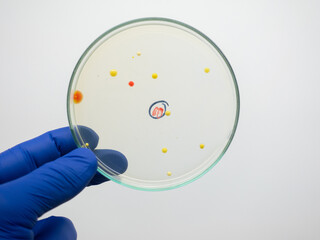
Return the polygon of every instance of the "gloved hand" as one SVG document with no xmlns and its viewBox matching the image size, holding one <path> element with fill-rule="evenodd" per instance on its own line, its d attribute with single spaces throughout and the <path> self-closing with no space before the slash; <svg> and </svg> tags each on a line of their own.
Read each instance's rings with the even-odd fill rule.
<svg viewBox="0 0 320 240">
<path fill-rule="evenodd" d="M 51 217 L 38 221 L 36 220 L 46 212 L 63 203 L 69 200 L 79 193 L 82 189 L 88 185 L 100 183 L 109 180 L 97 173 L 97 162 L 95 156 L 90 149 L 80 148 L 76 149 L 76 146 L 74 142 L 69 128 L 62 128 L 44 134 L 36 138 L 18 145 L 0 154 L 0 239 L 12 239 L 61 240 L 77 239 L 76 231 L 72 223 L 69 219 L 62 217 Z M 112 163 L 119 173 L 123 173 L 127 167 L 127 160 L 121 153 L 111 150 L 95 150 L 100 152 L 99 158 Z M 97 144 L 98 140 L 98 136 L 91 130 L 87 128 L 88 138 Z"/>
</svg>

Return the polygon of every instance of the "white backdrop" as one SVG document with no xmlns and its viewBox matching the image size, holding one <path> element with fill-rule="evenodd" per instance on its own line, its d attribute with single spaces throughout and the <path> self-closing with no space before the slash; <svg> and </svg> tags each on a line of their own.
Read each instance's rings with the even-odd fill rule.
<svg viewBox="0 0 320 240">
<path fill-rule="evenodd" d="M 258 239 L 320 239 L 320 129 L 320 76 L 319 72 L 320 40 L 320 2 L 308 0 L 274 1 L 213 1 L 209 0 L 183 1 L 168 0 L 102 1 L 30 1 L 0 0 L 0 107 L 1 111 L 0 140 L 0 152 L 20 142 L 34 137 L 46 131 L 67 125 L 66 102 L 67 86 L 75 64 L 88 45 L 100 34 L 119 23 L 136 18 L 153 16 L 173 18 L 191 25 L 208 35 L 224 52 L 234 69 L 240 88 L 241 106 L 239 126 L 231 146 L 219 164 L 203 177 L 190 185 L 171 191 L 150 193 L 132 190 L 111 182 L 95 187 L 88 188 L 75 198 L 45 215 L 61 215 L 72 219 L 78 231 L 78 239 L 151 239 L 155 240 L 170 239 L 241 239 L 245 240 Z"/>
</svg>

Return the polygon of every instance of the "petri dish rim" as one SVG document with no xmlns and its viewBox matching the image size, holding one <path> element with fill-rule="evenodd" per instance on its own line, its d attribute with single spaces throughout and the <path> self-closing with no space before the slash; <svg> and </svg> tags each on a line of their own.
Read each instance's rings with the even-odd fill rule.
<svg viewBox="0 0 320 240">
<path fill-rule="evenodd" d="M 235 90 L 236 98 L 236 113 L 232 131 L 228 140 L 224 148 L 221 153 L 215 161 L 200 174 L 182 183 L 177 184 L 172 186 L 159 188 L 146 188 L 135 186 L 121 182 L 112 176 L 104 172 L 99 166 L 99 161 L 97 171 L 104 176 L 109 179 L 119 184 L 136 190 L 151 191 L 160 191 L 169 190 L 181 187 L 186 185 L 198 179 L 204 175 L 214 167 L 222 158 L 229 147 L 234 137 L 237 127 L 239 119 L 240 109 L 240 97 L 238 84 L 233 70 L 229 62 L 226 57 L 217 45 L 207 36 L 203 33 L 197 29 L 187 24 L 173 19 L 158 17 L 147 17 L 145 18 L 140 18 L 128 21 L 120 24 L 108 30 L 102 34 L 91 43 L 83 53 L 79 59 L 72 73 L 69 84 L 68 88 L 67 97 L 67 115 L 70 129 L 75 142 L 78 147 L 82 147 L 82 145 L 78 138 L 77 129 L 75 129 L 72 120 L 70 105 L 71 94 L 72 90 L 73 81 L 75 80 L 75 76 L 84 59 L 87 57 L 88 52 L 104 37 L 108 34 L 119 29 L 120 28 L 135 23 L 152 21 L 165 22 L 176 24 L 186 28 L 198 34 L 202 37 L 217 50 L 220 55 L 224 61 L 229 70 L 233 80 Z"/>
</svg>

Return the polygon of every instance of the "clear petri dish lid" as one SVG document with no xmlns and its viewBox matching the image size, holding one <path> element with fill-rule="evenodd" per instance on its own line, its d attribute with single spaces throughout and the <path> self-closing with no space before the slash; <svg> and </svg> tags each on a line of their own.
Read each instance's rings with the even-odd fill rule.
<svg viewBox="0 0 320 240">
<path fill-rule="evenodd" d="M 239 94 L 236 79 L 230 64 L 219 48 L 205 35 L 191 26 L 174 20 L 161 18 L 143 18 L 123 23 L 105 32 L 92 43 L 82 55 L 75 68 L 69 85 L 67 103 L 69 124 L 78 147 L 88 147 L 96 154 L 98 161 L 98 171 L 106 177 L 118 183 L 135 189 L 155 191 L 175 188 L 191 182 L 209 171 L 221 158 L 226 151 L 235 133 L 239 115 Z M 111 149 L 121 152 L 127 160 L 127 166 L 121 169 L 121 163 L 111 161 L 113 156 L 104 156 L 103 149 Z"/>
</svg>

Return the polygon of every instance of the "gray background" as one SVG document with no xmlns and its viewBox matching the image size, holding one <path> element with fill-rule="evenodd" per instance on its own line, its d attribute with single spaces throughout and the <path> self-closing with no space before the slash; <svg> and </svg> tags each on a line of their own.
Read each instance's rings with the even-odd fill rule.
<svg viewBox="0 0 320 240">
<path fill-rule="evenodd" d="M 97 36 L 117 24 L 136 18 L 154 16 L 173 18 L 187 23 L 206 33 L 224 52 L 234 69 L 240 87 L 241 105 L 240 121 L 236 135 L 228 151 L 218 165 L 201 179 L 185 187 L 171 191 L 150 193 L 132 190 L 111 182 L 95 187 L 88 188 L 75 198 L 45 215 L 61 215 L 71 218 L 77 228 L 79 239 L 261 239 L 320 239 L 320 190 L 319 186 L 320 154 L 319 146 L 320 94 L 319 54 L 320 28 L 319 1 L 208 1 L 203 0 L 189 1 L 152 1 L 148 0 L 122 1 L 0 1 L 0 86 L 1 132 L 0 151 L 4 150 L 20 142 L 36 136 L 46 131 L 67 125 L 66 106 L 66 95 L 68 83 L 75 64 L 84 50 Z"/>
</svg>

